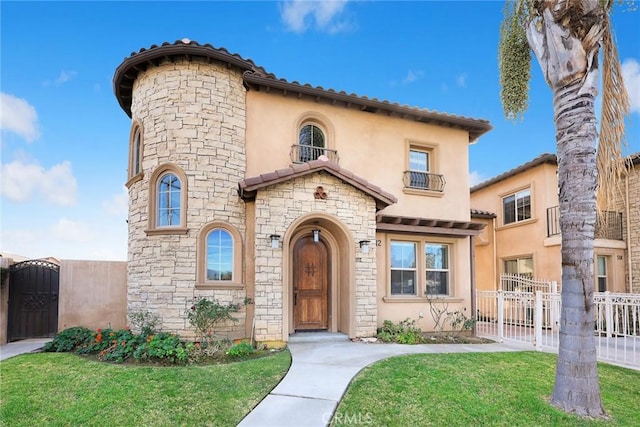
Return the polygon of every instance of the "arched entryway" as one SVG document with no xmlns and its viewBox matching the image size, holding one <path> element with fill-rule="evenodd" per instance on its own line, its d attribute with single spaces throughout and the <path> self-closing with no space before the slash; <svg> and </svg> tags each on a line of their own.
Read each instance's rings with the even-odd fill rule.
<svg viewBox="0 0 640 427">
<path fill-rule="evenodd" d="M 354 318 L 354 299 L 355 243 L 348 228 L 339 219 L 324 213 L 315 213 L 302 216 L 290 226 L 283 241 L 284 257 L 285 286 L 283 298 L 285 310 L 285 340 L 288 335 L 297 331 L 320 331 L 341 332 L 351 336 L 355 335 Z"/>
</svg>

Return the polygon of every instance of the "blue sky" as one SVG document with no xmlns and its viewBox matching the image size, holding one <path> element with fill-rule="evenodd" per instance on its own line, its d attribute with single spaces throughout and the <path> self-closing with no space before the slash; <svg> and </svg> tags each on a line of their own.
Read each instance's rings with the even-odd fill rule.
<svg viewBox="0 0 640 427">
<path fill-rule="evenodd" d="M 282 78 L 443 112 L 490 120 L 495 128 L 470 147 L 470 171 L 473 182 L 490 178 L 546 152 L 555 152 L 551 94 L 535 62 L 528 110 L 522 122 L 505 121 L 499 99 L 497 49 L 503 2 L 380 2 L 374 1 L 280 2 L 0 2 L 1 26 L 1 215 L 0 251 L 32 257 L 54 256 L 59 258 L 126 260 L 127 218 L 127 195 L 125 188 L 130 121 L 113 96 L 112 80 L 115 69 L 133 51 L 185 37 L 237 53 Z M 627 130 L 628 153 L 640 151 L 640 14 L 619 9 L 612 17 L 633 108 Z"/>
</svg>

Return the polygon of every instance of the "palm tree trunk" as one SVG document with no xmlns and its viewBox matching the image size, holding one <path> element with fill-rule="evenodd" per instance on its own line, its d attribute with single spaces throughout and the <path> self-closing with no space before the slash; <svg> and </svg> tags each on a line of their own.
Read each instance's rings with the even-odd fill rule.
<svg viewBox="0 0 640 427">
<path fill-rule="evenodd" d="M 596 191 L 597 187 L 596 144 L 597 133 L 595 120 L 594 101 L 597 88 L 589 88 L 588 79 L 554 89 L 554 104 L 557 148 L 560 221 L 562 240 L 562 303 L 559 350 L 555 382 L 551 403 L 565 411 L 585 416 L 602 417 L 605 413 L 601 398 L 598 376 L 594 329 L 594 306 L 592 300 L 594 289 L 594 233 L 596 222 Z"/>
</svg>

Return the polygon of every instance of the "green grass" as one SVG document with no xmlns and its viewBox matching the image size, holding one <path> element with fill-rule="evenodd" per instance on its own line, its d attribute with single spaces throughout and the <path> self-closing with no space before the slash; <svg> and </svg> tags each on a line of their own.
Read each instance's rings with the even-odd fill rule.
<svg viewBox="0 0 640 427">
<path fill-rule="evenodd" d="M 67 426 L 164 426 L 195 425 L 235 426 L 284 376 L 290 365 L 290 352 L 284 351 L 269 356 L 230 364 L 180 367 L 158 367 L 134 365 L 117 365 L 94 361 L 67 353 L 45 353 L 19 356 L 0 362 L 0 426 L 42 426 L 46 425 Z"/>
<path fill-rule="evenodd" d="M 394 357 L 374 364 L 364 370 L 354 379 L 338 408 L 332 422 L 333 426 L 352 424 L 357 421 L 377 426 L 590 426 L 604 425 L 640 426 L 640 372 L 605 364 L 598 364 L 603 401 L 610 418 L 606 421 L 587 420 L 563 413 L 548 404 L 554 382 L 556 355 L 533 352 L 515 353 L 480 353 L 415 355 Z"/>
</svg>

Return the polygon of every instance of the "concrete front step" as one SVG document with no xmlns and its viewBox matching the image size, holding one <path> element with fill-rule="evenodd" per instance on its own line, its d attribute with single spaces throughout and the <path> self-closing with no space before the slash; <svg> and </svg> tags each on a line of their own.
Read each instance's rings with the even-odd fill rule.
<svg viewBox="0 0 640 427">
<path fill-rule="evenodd" d="M 297 332 L 289 336 L 289 343 L 299 343 L 322 342 L 342 342 L 349 341 L 348 335 L 341 333 L 322 331 L 316 332 Z"/>
</svg>

